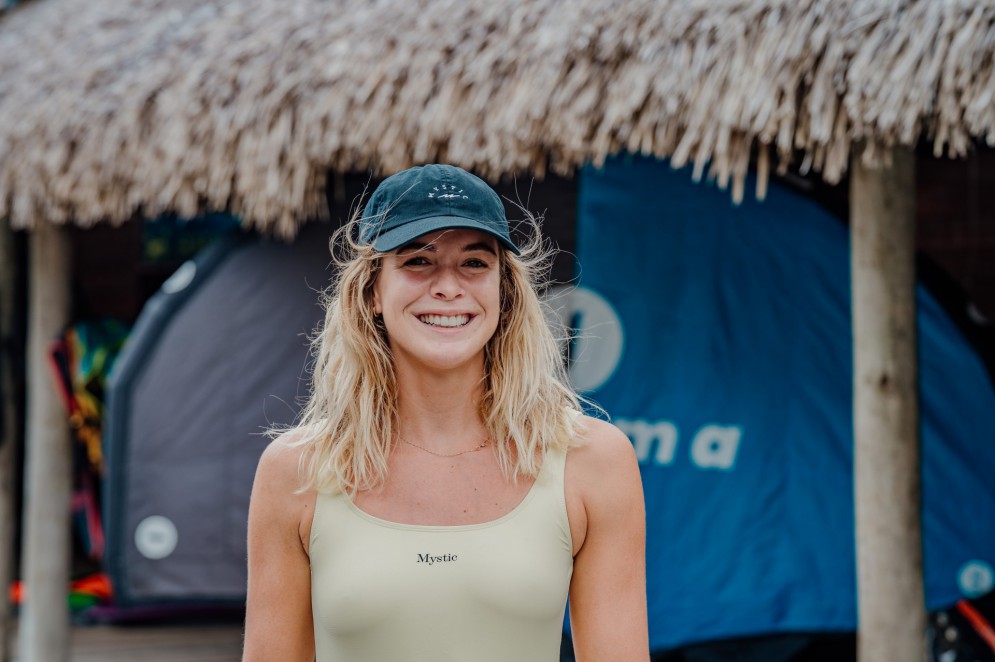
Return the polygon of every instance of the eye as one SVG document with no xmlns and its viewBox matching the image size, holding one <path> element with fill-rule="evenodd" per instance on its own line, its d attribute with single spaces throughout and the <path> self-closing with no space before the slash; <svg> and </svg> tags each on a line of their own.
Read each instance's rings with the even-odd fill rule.
<svg viewBox="0 0 995 662">
<path fill-rule="evenodd" d="M 429 264 L 428 260 L 425 257 L 418 255 L 406 259 L 403 263 L 403 266 L 407 267 L 410 266 L 423 266 Z"/>
<path fill-rule="evenodd" d="M 484 269 L 488 268 L 489 264 L 485 261 L 481 259 L 477 258 L 472 258 L 467 260 L 464 264 L 468 267 L 474 269 Z"/>
</svg>

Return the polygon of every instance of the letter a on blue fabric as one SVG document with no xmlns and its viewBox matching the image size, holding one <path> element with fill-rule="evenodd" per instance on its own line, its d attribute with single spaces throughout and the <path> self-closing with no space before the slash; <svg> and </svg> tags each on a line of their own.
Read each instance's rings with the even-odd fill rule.
<svg viewBox="0 0 995 662">
<path fill-rule="evenodd" d="M 583 351 L 572 354 L 572 375 L 632 439 L 642 466 L 648 517 L 647 563 L 651 645 L 654 650 L 719 638 L 779 632 L 854 630 L 856 609 L 852 463 L 852 367 L 848 241 L 847 227 L 806 197 L 773 183 L 763 203 L 748 193 L 741 206 L 733 206 L 728 193 L 652 159 L 627 157 L 610 160 L 603 169 L 586 168 L 581 175 L 578 238 L 580 271 L 579 308 L 572 317 L 582 330 Z M 918 289 L 926 589 L 930 609 L 992 589 L 995 558 L 995 456 L 995 394 L 982 362 L 932 297 Z"/>
</svg>

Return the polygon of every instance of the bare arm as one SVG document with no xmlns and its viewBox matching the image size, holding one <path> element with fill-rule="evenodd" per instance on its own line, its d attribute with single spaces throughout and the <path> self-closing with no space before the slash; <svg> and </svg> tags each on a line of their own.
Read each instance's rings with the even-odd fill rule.
<svg viewBox="0 0 995 662">
<path fill-rule="evenodd" d="M 298 487 L 297 462 L 299 450 L 286 447 L 280 438 L 271 443 L 264 452 L 257 468 L 250 502 L 248 528 L 248 585 L 246 623 L 243 662 L 259 662 L 277 660 L 292 662 L 312 662 L 315 656 L 310 593 L 310 563 L 301 535 L 301 521 L 313 506 L 313 495 L 295 495 L 294 490 Z"/>
<path fill-rule="evenodd" d="M 570 592 L 570 614 L 576 658 L 580 662 L 607 660 L 622 662 L 648 662 L 649 654 L 645 578 L 645 509 L 637 460 L 630 442 L 616 427 L 602 421 L 589 419 L 588 444 L 571 451 L 568 464 L 568 480 L 582 505 L 583 537 L 580 548 L 576 553 Z"/>
</svg>

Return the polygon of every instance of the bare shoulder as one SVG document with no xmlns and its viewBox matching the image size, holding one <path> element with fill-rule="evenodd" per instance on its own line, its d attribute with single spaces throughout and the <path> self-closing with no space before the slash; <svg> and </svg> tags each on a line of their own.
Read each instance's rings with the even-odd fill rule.
<svg viewBox="0 0 995 662">
<path fill-rule="evenodd" d="M 248 529 L 248 572 L 245 641 L 243 660 L 312 660 L 314 656 L 312 621 L 310 610 L 310 571 L 306 532 L 309 522 L 306 518 L 313 507 L 313 493 L 301 492 L 298 465 L 303 449 L 293 444 L 295 438 L 292 431 L 272 441 L 263 452 L 258 463 L 249 506 Z"/>
<path fill-rule="evenodd" d="M 585 545 L 591 534 L 606 530 L 605 523 L 618 521 L 620 517 L 642 517 L 642 489 L 637 458 L 628 437 L 611 423 L 584 415 L 582 423 L 582 437 L 577 445 L 571 448 L 567 456 L 565 479 L 565 493 L 575 557 Z"/>
<path fill-rule="evenodd" d="M 303 447 L 293 443 L 300 438 L 300 431 L 290 430 L 273 439 L 264 450 L 259 460 L 256 472 L 256 485 L 280 491 L 295 492 L 301 485 L 299 471 L 300 461 L 303 451 Z"/>
<path fill-rule="evenodd" d="M 575 487 L 581 495 L 581 508 L 576 508 L 578 526 L 571 520 L 574 548 L 574 565 L 570 594 L 570 616 L 577 659 L 648 661 L 648 643 L 645 577 L 645 511 L 638 463 L 632 444 L 618 428 L 604 421 L 585 417 L 586 439 L 568 454 L 567 494 L 570 494 L 570 456 L 574 455 Z"/>
<path fill-rule="evenodd" d="M 274 439 L 264 450 L 257 466 L 250 502 L 249 515 L 250 537 L 254 530 L 259 532 L 284 530 L 294 533 L 302 549 L 307 552 L 316 496 L 313 490 L 301 492 L 300 461 L 304 448 L 293 443 L 300 438 L 300 431 L 291 430 Z"/>
<path fill-rule="evenodd" d="M 272 440 L 264 450 L 259 460 L 253 485 L 250 509 L 264 510 L 274 516 L 285 519 L 289 513 L 299 517 L 306 513 L 314 499 L 313 493 L 298 492 L 302 485 L 300 470 L 300 462 L 304 447 L 294 444 L 300 437 L 300 431 L 291 430 Z"/>
<path fill-rule="evenodd" d="M 638 469 L 637 459 L 632 445 L 627 436 L 610 422 L 584 415 L 582 419 L 582 438 L 576 447 L 571 448 L 567 461 L 573 465 L 573 469 L 578 472 L 602 475 L 606 470 L 617 469 L 625 472 Z"/>
<path fill-rule="evenodd" d="M 268 444 L 259 459 L 259 463 L 256 467 L 256 476 L 252 488 L 252 495 L 254 499 L 278 500 L 288 505 L 295 501 L 294 497 L 301 486 L 300 469 L 300 461 L 303 448 L 293 444 L 299 435 L 292 430 L 281 435 Z"/>
</svg>

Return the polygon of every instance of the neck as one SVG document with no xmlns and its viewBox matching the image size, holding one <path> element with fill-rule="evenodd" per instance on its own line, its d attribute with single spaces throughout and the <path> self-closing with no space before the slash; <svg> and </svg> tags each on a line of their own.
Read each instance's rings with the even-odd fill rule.
<svg viewBox="0 0 995 662">
<path fill-rule="evenodd" d="M 482 441 L 487 435 L 479 413 L 479 404 L 483 391 L 484 370 L 482 365 L 475 369 L 464 369 L 442 372 L 404 369 L 401 365 L 395 365 L 398 394 L 397 404 L 400 434 L 407 440 L 434 451 L 445 452 L 464 450 Z"/>
</svg>

